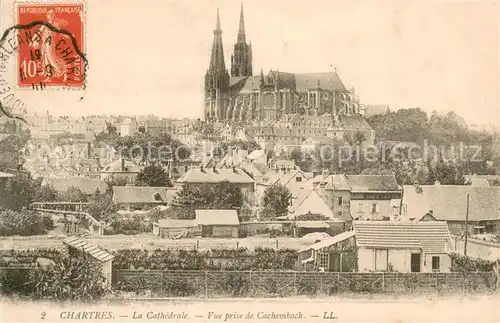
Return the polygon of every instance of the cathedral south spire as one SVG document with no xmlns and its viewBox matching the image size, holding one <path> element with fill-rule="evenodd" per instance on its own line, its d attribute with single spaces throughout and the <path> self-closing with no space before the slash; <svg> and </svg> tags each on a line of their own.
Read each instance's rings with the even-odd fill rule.
<svg viewBox="0 0 500 323">
<path fill-rule="evenodd" d="M 246 43 L 246 39 L 244 19 L 244 15 L 243 4 L 241 4 L 239 26 L 236 45 L 235 43 L 234 48 L 234 52 L 231 58 L 231 76 L 236 77 L 252 76 L 252 50 L 251 45 Z"/>
<path fill-rule="evenodd" d="M 244 22 L 243 4 L 241 4 L 240 15 L 239 28 L 238 32 L 237 41 L 239 43 L 246 43 L 245 27 Z"/>
</svg>

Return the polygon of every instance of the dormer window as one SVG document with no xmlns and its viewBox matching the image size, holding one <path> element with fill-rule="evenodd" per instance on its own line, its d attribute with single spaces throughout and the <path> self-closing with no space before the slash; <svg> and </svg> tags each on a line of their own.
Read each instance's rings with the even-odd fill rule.
<svg viewBox="0 0 500 323">
<path fill-rule="evenodd" d="M 162 197 L 161 196 L 157 191 L 154 195 L 155 202 L 156 201 L 162 201 Z"/>
</svg>

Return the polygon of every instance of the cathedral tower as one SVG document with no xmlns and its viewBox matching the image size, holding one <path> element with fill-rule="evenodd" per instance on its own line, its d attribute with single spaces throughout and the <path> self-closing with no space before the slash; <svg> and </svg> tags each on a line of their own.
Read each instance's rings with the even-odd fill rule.
<svg viewBox="0 0 500 323">
<path fill-rule="evenodd" d="M 234 46 L 234 52 L 231 58 L 231 76 L 235 77 L 252 76 L 252 50 L 251 43 L 247 44 L 246 41 L 245 28 L 244 21 L 243 4 L 241 4 L 240 16 L 239 27 L 236 44 Z"/>
<path fill-rule="evenodd" d="M 217 9 L 217 14 L 216 27 L 213 32 L 214 36 L 210 64 L 205 76 L 205 120 L 220 121 L 225 119 L 225 112 L 229 98 L 229 74 L 225 66 L 222 39 L 222 31 L 220 25 L 219 11 Z"/>
</svg>

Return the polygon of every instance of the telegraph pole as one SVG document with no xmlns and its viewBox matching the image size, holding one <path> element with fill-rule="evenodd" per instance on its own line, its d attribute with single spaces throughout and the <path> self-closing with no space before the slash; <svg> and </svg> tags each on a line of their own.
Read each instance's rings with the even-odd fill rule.
<svg viewBox="0 0 500 323">
<path fill-rule="evenodd" d="M 468 231 L 468 227 L 469 209 L 469 194 L 467 194 L 466 212 L 465 225 L 465 231 L 464 248 L 464 256 L 467 256 L 467 249 Z"/>
</svg>

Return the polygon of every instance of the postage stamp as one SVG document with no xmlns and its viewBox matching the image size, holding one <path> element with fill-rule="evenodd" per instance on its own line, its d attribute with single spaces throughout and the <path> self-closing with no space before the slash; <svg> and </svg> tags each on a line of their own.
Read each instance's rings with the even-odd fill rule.
<svg viewBox="0 0 500 323">
<path fill-rule="evenodd" d="M 84 14 L 85 8 L 84 3 L 18 3 L 16 7 L 16 17 L 18 26 L 23 26 L 18 31 L 17 41 L 19 45 L 17 59 L 17 84 L 19 88 L 43 89 L 48 88 L 83 88 L 85 84 L 85 62 L 83 58 L 83 52 L 85 43 L 84 34 Z"/>
</svg>

